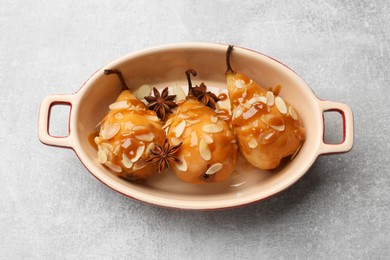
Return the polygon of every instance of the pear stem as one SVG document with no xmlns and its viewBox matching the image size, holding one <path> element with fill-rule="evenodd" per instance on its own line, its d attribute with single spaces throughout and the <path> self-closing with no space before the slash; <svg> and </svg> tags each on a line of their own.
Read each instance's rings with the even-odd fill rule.
<svg viewBox="0 0 390 260">
<path fill-rule="evenodd" d="M 196 75 L 197 77 L 197 72 L 195 70 L 191 69 L 187 69 L 185 72 L 187 78 L 188 84 L 188 95 L 186 96 L 190 97 L 194 97 L 193 89 L 192 88 L 191 75 L 195 77 Z"/>
<path fill-rule="evenodd" d="M 233 45 L 229 45 L 227 50 L 226 53 L 226 61 L 227 69 L 225 73 L 225 74 L 229 74 L 230 73 L 234 74 L 235 72 L 232 68 L 230 61 L 230 56 L 234 46 Z"/>
<path fill-rule="evenodd" d="M 121 82 L 122 87 L 122 91 L 123 90 L 129 89 L 127 85 L 126 84 L 126 83 L 122 74 L 119 70 L 111 69 L 106 69 L 105 71 L 104 69 L 104 74 L 107 75 L 113 74 L 117 75 L 117 76 Z"/>
</svg>

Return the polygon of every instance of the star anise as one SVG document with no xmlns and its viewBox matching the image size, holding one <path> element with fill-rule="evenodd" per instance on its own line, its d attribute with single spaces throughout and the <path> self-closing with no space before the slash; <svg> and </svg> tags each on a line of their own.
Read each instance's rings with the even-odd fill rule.
<svg viewBox="0 0 390 260">
<path fill-rule="evenodd" d="M 203 82 L 199 85 L 201 86 L 197 86 L 192 89 L 193 92 L 195 97 L 200 101 L 214 110 L 216 109 L 216 102 L 220 101 L 219 100 L 219 98 L 213 93 L 209 91 L 207 91 L 207 87 L 206 86 Z"/>
<path fill-rule="evenodd" d="M 175 99 L 176 95 L 168 95 L 168 89 L 167 87 L 163 90 L 161 94 L 160 94 L 158 90 L 154 87 L 153 90 L 154 96 L 150 95 L 151 96 L 144 97 L 148 103 L 148 107 L 150 110 L 154 110 L 157 114 L 158 117 L 162 120 L 164 120 L 167 114 L 172 113 L 171 109 L 177 107 L 177 105 L 173 100 Z"/>
<path fill-rule="evenodd" d="M 178 150 L 182 144 L 182 143 L 177 144 L 179 145 L 172 146 L 169 144 L 168 139 L 165 139 L 163 146 L 156 144 L 154 149 L 153 149 L 149 151 L 153 154 L 151 156 L 146 162 L 154 163 L 154 164 L 158 163 L 158 169 L 159 173 L 163 172 L 166 166 L 169 168 L 172 163 L 180 163 L 181 161 L 175 155 L 175 154 Z"/>
<path fill-rule="evenodd" d="M 213 93 L 209 91 L 207 91 L 207 87 L 206 86 L 203 82 L 198 86 L 192 87 L 192 83 L 191 81 L 190 74 L 194 75 L 192 76 L 197 76 L 197 72 L 196 71 L 192 69 L 188 69 L 185 73 L 187 77 L 188 85 L 189 88 L 188 93 L 188 97 L 193 97 L 197 99 L 199 101 L 203 103 L 207 106 L 208 106 L 214 110 L 216 109 L 216 104 L 219 100 L 219 98 Z"/>
</svg>

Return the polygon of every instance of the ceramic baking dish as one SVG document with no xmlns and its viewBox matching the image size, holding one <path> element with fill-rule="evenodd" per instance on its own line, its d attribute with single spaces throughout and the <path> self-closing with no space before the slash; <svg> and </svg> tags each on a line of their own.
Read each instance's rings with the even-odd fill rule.
<svg viewBox="0 0 390 260">
<path fill-rule="evenodd" d="M 297 109 L 306 130 L 306 140 L 299 153 L 294 159 L 271 171 L 262 171 L 249 166 L 241 157 L 235 172 L 231 178 L 223 183 L 203 185 L 193 185 L 180 182 L 169 171 L 163 176 L 158 176 L 143 184 L 126 181 L 116 176 L 98 162 L 96 151 L 88 140 L 89 134 L 95 131 L 95 127 L 107 112 L 109 104 L 113 103 L 121 90 L 121 84 L 117 78 L 103 75 L 104 69 L 117 69 L 121 70 L 129 87 L 133 90 L 146 83 L 161 88 L 175 84 L 187 86 L 184 72 L 188 67 L 198 71 L 198 77 L 194 79 L 194 83 L 204 82 L 214 91 L 226 92 L 225 68 L 225 53 L 228 45 L 197 43 L 189 43 L 163 46 L 136 52 L 118 59 L 99 70 L 74 94 L 52 95 L 44 98 L 40 107 L 38 132 L 40 141 L 44 144 L 73 149 L 86 168 L 99 180 L 119 193 L 141 201 L 160 206 L 184 209 L 216 209 L 236 207 L 263 200 L 284 190 L 293 184 L 306 173 L 319 155 L 348 152 L 353 146 L 353 115 L 351 109 L 345 104 L 318 99 L 304 80 L 288 67 L 268 56 L 244 48 L 236 47 L 230 61 L 236 70 L 247 75 L 261 85 L 268 87 L 280 84 L 282 88 L 280 95 Z M 51 107 L 58 104 L 70 106 L 69 127 L 69 135 L 64 137 L 53 136 L 48 133 Z M 336 144 L 324 144 L 324 111 L 337 111 L 342 115 L 343 125 L 340 129 L 344 134 L 343 142 Z"/>
</svg>

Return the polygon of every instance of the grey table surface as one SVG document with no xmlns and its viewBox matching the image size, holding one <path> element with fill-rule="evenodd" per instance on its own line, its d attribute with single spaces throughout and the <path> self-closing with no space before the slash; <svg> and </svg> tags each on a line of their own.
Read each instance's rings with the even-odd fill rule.
<svg viewBox="0 0 390 260">
<path fill-rule="evenodd" d="M 390 96 L 390 5 L 388 1 L 129 1 L 52 1 L 2 0 L 0 6 L 0 132 L 1 156 L 0 167 L 0 259 L 317 259 L 390 259 L 390 158 L 389 154 Z M 74 92 L 95 71 L 112 60 L 134 51 L 162 44 L 194 41 L 237 44 L 262 52 L 286 63 L 305 79 L 316 94 L 323 99 L 344 102 L 353 108 L 355 119 L 355 144 L 352 151 L 345 154 L 320 157 L 302 179 L 286 191 L 266 201 L 242 208 L 215 212 L 190 212 L 159 208 L 128 199 L 105 186 L 89 174 L 72 151 L 42 145 L 37 139 L 37 121 L 40 102 L 45 95 Z M 67 114 L 61 108 L 54 116 L 53 131 L 64 131 Z M 341 130 L 340 120 L 336 117 L 328 121 L 329 138 L 335 138 Z"/>
</svg>

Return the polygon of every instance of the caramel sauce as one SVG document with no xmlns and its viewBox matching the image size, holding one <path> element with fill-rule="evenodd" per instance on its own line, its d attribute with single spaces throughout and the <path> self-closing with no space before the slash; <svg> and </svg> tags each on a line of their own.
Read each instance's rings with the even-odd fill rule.
<svg viewBox="0 0 390 260">
<path fill-rule="evenodd" d="M 221 101 L 227 100 L 228 96 L 224 93 L 222 93 L 218 95 L 218 99 Z"/>
</svg>

